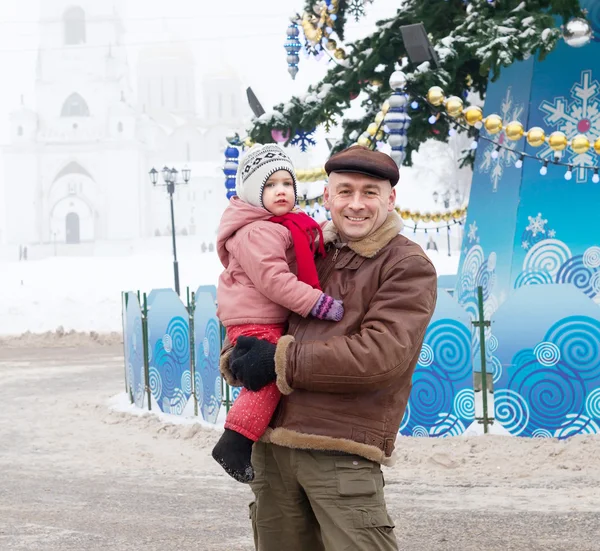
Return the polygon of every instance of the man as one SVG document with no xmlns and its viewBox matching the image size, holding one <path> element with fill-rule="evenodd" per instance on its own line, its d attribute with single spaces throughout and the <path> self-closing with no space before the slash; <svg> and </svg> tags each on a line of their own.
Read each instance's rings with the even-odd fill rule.
<svg viewBox="0 0 600 551">
<path fill-rule="evenodd" d="M 324 198 L 333 220 L 323 228 L 328 250 L 327 257 L 316 261 L 323 292 L 344 300 L 345 314 L 341 322 L 335 323 L 291 315 L 287 334 L 276 345 L 254 338 L 240 338 L 235 348 L 223 348 L 221 370 L 228 381 L 255 390 L 274 380 L 284 396 L 274 416 L 266 441 L 254 444 L 252 463 L 256 474 L 251 486 L 256 498 L 250 506 L 256 549 L 262 551 L 295 550 L 299 551 L 398 550 L 384 498 L 380 464 L 389 464 L 410 391 L 412 378 L 427 327 L 435 307 L 437 287 L 436 271 L 420 247 L 399 234 L 403 225 L 394 208 L 399 171 L 394 161 L 387 155 L 356 145 L 331 157 L 325 166 L 329 179 Z"/>
</svg>

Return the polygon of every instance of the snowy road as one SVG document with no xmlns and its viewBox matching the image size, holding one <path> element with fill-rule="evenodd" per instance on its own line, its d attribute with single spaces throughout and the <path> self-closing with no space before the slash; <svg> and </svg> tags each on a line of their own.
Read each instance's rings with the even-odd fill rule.
<svg viewBox="0 0 600 551">
<path fill-rule="evenodd" d="M 106 400 L 123 390 L 123 366 L 120 346 L 67 349 L 5 349 L 0 351 L 0 392 L 3 402 L 0 412 L 0 550 L 145 550 L 252 550 L 247 514 L 250 490 L 228 479 L 212 461 L 208 453 L 218 434 L 200 427 L 164 425 L 154 417 L 138 417 L 107 410 Z M 553 551 L 598 549 L 600 498 L 597 458 L 600 452 L 600 438 L 574 439 L 567 444 L 500 437 L 442 440 L 404 439 L 398 465 L 386 473 L 388 503 L 405 551 Z"/>
</svg>

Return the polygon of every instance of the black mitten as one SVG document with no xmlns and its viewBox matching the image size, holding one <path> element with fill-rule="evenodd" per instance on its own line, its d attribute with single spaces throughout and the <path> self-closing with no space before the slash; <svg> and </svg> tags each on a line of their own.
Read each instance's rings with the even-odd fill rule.
<svg viewBox="0 0 600 551">
<path fill-rule="evenodd" d="M 240 336 L 238 339 L 229 359 L 230 370 L 235 378 L 242 383 L 244 387 L 251 391 L 255 391 L 259 390 L 276 379 L 275 368 L 275 360 L 274 360 L 276 345 L 264 340 L 253 337 Z"/>
</svg>

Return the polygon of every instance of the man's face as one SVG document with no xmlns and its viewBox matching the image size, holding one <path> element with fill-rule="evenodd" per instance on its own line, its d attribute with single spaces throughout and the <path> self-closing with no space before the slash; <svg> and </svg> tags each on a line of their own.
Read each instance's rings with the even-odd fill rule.
<svg viewBox="0 0 600 551">
<path fill-rule="evenodd" d="M 341 237 L 348 241 L 358 241 L 373 233 L 382 226 L 389 213 L 394 210 L 396 193 L 388 180 L 381 180 L 357 173 L 334 173 L 329 175 L 329 183 L 324 193 L 325 205 L 330 211 L 332 219 Z"/>
</svg>

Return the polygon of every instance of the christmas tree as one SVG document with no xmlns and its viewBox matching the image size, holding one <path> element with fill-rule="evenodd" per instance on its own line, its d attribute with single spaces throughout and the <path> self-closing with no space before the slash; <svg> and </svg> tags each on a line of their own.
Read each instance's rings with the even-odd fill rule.
<svg viewBox="0 0 600 551">
<path fill-rule="evenodd" d="M 450 121 L 443 116 L 431 125 L 432 113 L 425 102 L 412 100 L 425 97 L 431 86 L 441 86 L 447 97 L 452 95 L 464 98 L 468 92 L 476 92 L 484 99 L 488 82 L 498 78 L 502 68 L 533 55 L 542 59 L 553 50 L 562 36 L 560 25 L 573 18 L 585 16 L 577 0 L 399 0 L 396 16 L 378 23 L 376 32 L 351 44 L 340 46 L 349 17 L 361 18 L 368 0 L 308 0 L 297 23 L 304 30 L 295 43 L 303 41 L 306 49 L 317 56 L 326 51 L 335 63 L 322 81 L 310 87 L 305 95 L 293 97 L 254 121 L 248 136 L 254 141 L 264 143 L 273 141 L 273 129 L 289 143 L 308 134 L 320 125 L 343 124 L 343 136 L 333 148 L 338 150 L 353 144 L 375 119 L 385 101 L 393 92 L 388 81 L 392 73 L 400 69 L 407 75 L 406 91 L 412 99 L 408 112 L 411 119 L 406 150 L 406 162 L 410 164 L 412 152 L 427 139 L 448 140 Z M 438 59 L 415 66 L 410 63 L 402 37 L 401 27 L 422 22 Z M 361 119 L 344 120 L 344 112 L 362 91 L 365 114 Z M 292 76 L 296 70 L 293 57 L 287 56 Z"/>
</svg>

